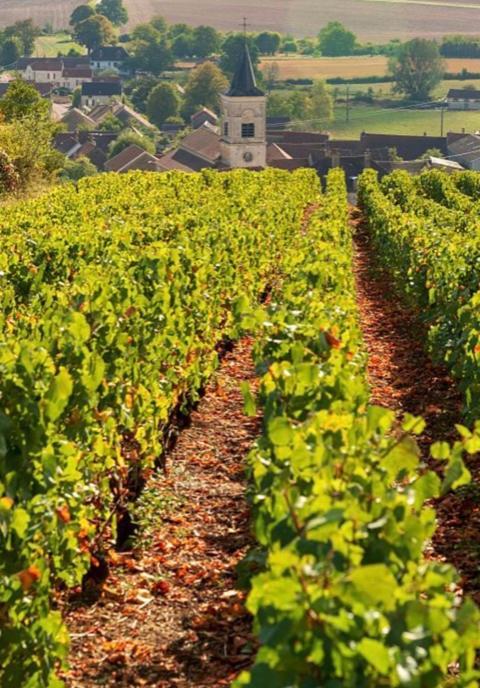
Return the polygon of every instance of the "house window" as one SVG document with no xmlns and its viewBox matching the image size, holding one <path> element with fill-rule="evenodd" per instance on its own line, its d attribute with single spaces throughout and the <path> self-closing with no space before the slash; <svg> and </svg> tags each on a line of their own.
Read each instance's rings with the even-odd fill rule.
<svg viewBox="0 0 480 688">
<path fill-rule="evenodd" d="M 229 124 L 228 122 L 224 122 L 224 136 L 228 137 L 229 133 Z"/>
<path fill-rule="evenodd" d="M 242 130 L 242 138 L 254 138 L 255 136 L 255 124 L 253 123 L 244 123 L 243 122 L 241 132 Z"/>
</svg>

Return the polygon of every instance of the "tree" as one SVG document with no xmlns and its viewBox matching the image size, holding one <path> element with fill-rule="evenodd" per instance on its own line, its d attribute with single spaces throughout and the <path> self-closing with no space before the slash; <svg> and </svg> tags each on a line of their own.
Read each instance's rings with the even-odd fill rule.
<svg viewBox="0 0 480 688">
<path fill-rule="evenodd" d="M 37 37 L 41 34 L 39 27 L 35 26 L 31 19 L 24 20 L 15 22 L 12 26 L 6 27 L 4 34 L 6 38 L 16 37 L 20 40 L 22 47 L 22 54 L 28 56 L 33 53 Z"/>
<path fill-rule="evenodd" d="M 356 38 L 355 34 L 348 30 L 338 21 L 328 23 L 318 34 L 318 44 L 322 55 L 329 56 L 344 56 L 353 54 L 356 42 Z"/>
<path fill-rule="evenodd" d="M 164 36 L 157 31 L 154 34 L 149 40 L 137 40 L 134 44 L 130 62 L 134 68 L 156 75 L 160 74 L 173 64 L 174 60 L 172 52 Z"/>
<path fill-rule="evenodd" d="M 244 50 L 245 38 L 243 34 L 229 34 L 221 46 L 221 52 L 220 67 L 222 71 L 230 75 L 234 73 Z M 254 68 L 258 65 L 259 59 L 259 53 L 252 37 L 247 35 L 247 43 Z"/>
<path fill-rule="evenodd" d="M 96 7 L 96 12 L 104 16 L 115 26 L 122 26 L 128 22 L 128 13 L 121 0 L 101 0 L 99 4 Z"/>
<path fill-rule="evenodd" d="M 100 46 L 110 44 L 114 41 L 116 36 L 114 28 L 110 21 L 105 17 L 99 14 L 95 14 L 77 24 L 74 28 L 74 37 L 80 44 L 85 46 L 89 52 Z"/>
<path fill-rule="evenodd" d="M 72 98 L 72 107 L 77 108 L 81 107 L 81 88 L 79 87 L 73 91 Z"/>
<path fill-rule="evenodd" d="M 95 14 L 95 10 L 90 5 L 84 4 L 76 7 L 73 11 L 70 17 L 69 24 L 74 27 L 81 22 Z"/>
<path fill-rule="evenodd" d="M 191 27 L 184 23 L 178 23 L 168 26 L 168 38 L 172 39 L 183 34 L 184 35 L 191 35 L 192 31 Z"/>
<path fill-rule="evenodd" d="M 162 35 L 151 23 L 143 23 L 137 25 L 133 30 L 131 34 L 131 39 L 134 41 L 157 42 L 161 41 Z"/>
<path fill-rule="evenodd" d="M 147 115 L 152 123 L 159 127 L 170 117 L 174 117 L 178 114 L 179 106 L 179 98 L 174 88 L 169 83 L 160 83 L 151 90 L 147 102 Z"/>
<path fill-rule="evenodd" d="M 150 76 L 143 76 L 135 80 L 135 85 L 130 94 L 130 99 L 135 109 L 142 113 L 146 113 L 146 104 L 151 91 L 159 82 L 157 78 Z"/>
<path fill-rule="evenodd" d="M 401 47 L 397 56 L 390 60 L 390 70 L 395 82 L 394 88 L 396 92 L 404 94 L 413 100 L 426 100 L 435 86 L 441 82 L 444 74 L 444 64 L 439 52 L 436 42 L 425 39 L 417 38 L 404 43 Z"/>
<path fill-rule="evenodd" d="M 175 37 L 172 42 L 171 47 L 172 52 L 175 57 L 181 59 L 190 56 L 194 54 L 192 37 L 191 34 L 180 34 Z"/>
<path fill-rule="evenodd" d="M 311 100 L 307 92 L 303 91 L 295 91 L 287 98 L 290 106 L 290 115 L 293 120 L 306 120 L 310 119 L 311 111 Z"/>
<path fill-rule="evenodd" d="M 130 145 L 136 145 L 144 150 L 153 154 L 155 151 L 155 146 L 152 140 L 138 133 L 131 131 L 124 131 L 116 140 L 111 143 L 108 149 L 109 158 L 112 158 L 121 152 Z"/>
<path fill-rule="evenodd" d="M 262 72 L 263 77 L 266 87 L 269 93 L 271 91 L 275 83 L 279 77 L 279 66 L 277 62 L 271 61 L 273 62 L 267 62 Z"/>
<path fill-rule="evenodd" d="M 64 181 L 77 181 L 84 177 L 97 175 L 98 171 L 94 164 L 86 157 L 80 157 L 75 160 L 65 159 L 64 169 L 60 172 L 60 178 Z"/>
<path fill-rule="evenodd" d="M 219 104 L 219 94 L 227 89 L 228 83 L 225 77 L 217 66 L 210 62 L 207 62 L 195 68 L 191 73 L 185 89 L 184 104 L 182 108 L 182 115 L 187 119 L 198 109 L 203 106 L 216 110 L 218 110 Z"/>
<path fill-rule="evenodd" d="M 20 120 L 29 117 L 41 119 L 48 119 L 50 112 L 50 103 L 39 95 L 38 91 L 30 84 L 20 79 L 16 79 L 10 83 L 4 96 L 0 103 L 0 112 L 7 123 L 16 120 Z"/>
<path fill-rule="evenodd" d="M 278 50 L 280 46 L 281 41 L 281 37 L 278 33 L 274 32 L 262 32 L 257 35 L 254 40 L 256 46 L 258 50 L 261 54 L 265 54 L 274 55 Z"/>
<path fill-rule="evenodd" d="M 298 51 L 297 42 L 293 39 L 289 40 L 287 40 L 283 42 L 282 46 L 282 50 L 286 53 L 294 53 Z"/>
<path fill-rule="evenodd" d="M 333 99 L 327 88 L 325 81 L 316 81 L 313 86 L 310 92 L 310 110 L 311 118 L 314 122 L 315 128 L 323 128 L 324 124 L 332 120 L 333 116 Z"/>
<path fill-rule="evenodd" d="M 167 23 L 165 19 L 161 16 L 155 16 L 150 20 L 150 24 L 159 32 L 162 34 L 166 34 L 167 32 Z"/>
<path fill-rule="evenodd" d="M 13 38 L 6 39 L 1 46 L 0 57 L 1 65 L 5 66 L 10 66 L 14 64 L 21 57 L 22 51 L 21 43 L 18 38 L 12 37 Z"/>
<path fill-rule="evenodd" d="M 440 149 L 436 148 L 431 148 L 426 151 L 419 158 L 423 160 L 427 160 L 431 157 L 443 158 L 444 154 Z"/>
<path fill-rule="evenodd" d="M 213 27 L 201 25 L 195 28 L 192 33 L 192 49 L 195 56 L 199 58 L 204 58 L 212 55 L 218 52 L 220 48 L 220 35 Z"/>
<path fill-rule="evenodd" d="M 278 92 L 274 92 L 267 98 L 267 116 L 285 116 L 291 118 L 293 111 L 289 96 L 284 93 Z"/>
<path fill-rule="evenodd" d="M 64 156 L 53 149 L 51 143 L 57 127 L 51 120 L 49 116 L 40 117 L 36 114 L 29 114 L 23 117 L 0 125 L 0 147 L 10 158 L 19 176 L 19 186 L 24 189 L 39 181 L 49 178 L 57 173 L 64 163 Z"/>
<path fill-rule="evenodd" d="M 125 127 L 122 121 L 115 116 L 110 112 L 101 123 L 98 128 L 100 131 L 111 132 L 121 132 Z"/>
</svg>

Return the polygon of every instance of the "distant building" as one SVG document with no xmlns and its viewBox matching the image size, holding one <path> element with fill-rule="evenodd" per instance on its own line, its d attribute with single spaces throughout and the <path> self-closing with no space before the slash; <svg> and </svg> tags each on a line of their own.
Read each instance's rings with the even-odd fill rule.
<svg viewBox="0 0 480 688">
<path fill-rule="evenodd" d="M 221 123 L 221 136 L 220 141 L 222 166 L 226 168 L 264 168 L 266 164 L 266 153 L 267 149 L 266 136 L 266 94 L 257 87 L 255 74 L 249 52 L 247 43 L 246 43 L 228 92 L 221 95 L 222 114 Z"/>
<path fill-rule="evenodd" d="M 448 147 L 449 151 L 449 157 L 461 165 L 468 169 L 476 171 L 480 171 L 480 135 L 469 134 L 458 139 L 450 142 Z"/>
<path fill-rule="evenodd" d="M 450 89 L 447 95 L 447 104 L 449 110 L 480 110 L 480 90 L 472 89 Z"/>
<path fill-rule="evenodd" d="M 63 61 L 59 58 L 23 58 L 16 63 L 17 70 L 21 72 L 22 78 L 27 81 L 38 83 L 48 83 L 60 85 L 63 69 Z"/>
<path fill-rule="evenodd" d="M 89 82 L 82 85 L 81 98 L 81 103 L 82 107 L 90 108 L 109 103 L 114 97 L 121 97 L 122 93 L 122 87 L 120 82 L 116 81 L 110 81 L 106 82 L 100 81 Z"/>
<path fill-rule="evenodd" d="M 74 67 L 70 68 L 64 67 L 61 77 L 60 84 L 63 87 L 73 91 L 81 86 L 85 83 L 90 83 L 93 79 L 93 73 L 89 66 L 85 67 Z"/>
<path fill-rule="evenodd" d="M 198 111 L 191 116 L 191 125 L 193 129 L 197 129 L 207 123 L 214 126 L 218 126 L 218 117 L 211 109 L 204 107 Z"/>
<path fill-rule="evenodd" d="M 49 84 L 55 87 L 63 87 L 73 91 L 85 82 L 92 81 L 93 74 L 89 64 L 89 60 L 88 56 L 74 56 L 70 57 L 48 58 L 22 58 L 18 60 L 15 66 L 16 70 L 20 72 L 22 78 L 26 81 L 37 84 Z"/>
<path fill-rule="evenodd" d="M 93 50 L 90 56 L 90 64 L 91 68 L 97 71 L 102 70 L 114 70 L 120 73 L 125 73 L 127 70 L 127 61 L 129 56 L 126 50 L 121 46 L 103 46 Z"/>
<path fill-rule="evenodd" d="M 154 156 L 143 149 L 136 145 L 132 144 L 123 150 L 118 154 L 106 162 L 104 170 L 114 172 L 123 173 L 134 170 L 153 171 L 162 171 L 161 162 Z"/>
</svg>

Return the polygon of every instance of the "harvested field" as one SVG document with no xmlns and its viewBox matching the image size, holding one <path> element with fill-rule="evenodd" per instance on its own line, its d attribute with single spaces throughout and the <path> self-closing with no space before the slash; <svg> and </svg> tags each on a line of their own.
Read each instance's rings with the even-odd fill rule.
<svg viewBox="0 0 480 688">
<path fill-rule="evenodd" d="M 192 24 L 211 24 L 225 30 L 237 29 L 243 16 L 247 16 L 252 30 L 269 29 L 292 33 L 297 36 L 314 36 L 323 25 L 332 20 L 342 21 L 358 34 L 362 40 L 385 41 L 391 38 L 408 38 L 419 35 L 439 38 L 448 33 L 477 34 L 480 15 L 480 4 L 474 0 L 438 0 L 433 11 L 431 4 L 407 1 L 349 0 L 278 0 L 266 0 L 260 4 L 257 0 L 198 0 L 194 3 L 189 0 L 126 0 L 131 25 L 147 20 L 155 14 L 160 14 L 172 22 L 186 22 Z M 41 25 L 50 20 L 57 29 L 68 25 L 68 16 L 79 0 L 53 0 L 49 3 L 39 0 L 1 0 L 0 17 L 0 27 L 17 19 L 31 17 Z"/>
<path fill-rule="evenodd" d="M 294 57 L 278 57 L 274 59 L 262 60 L 261 69 L 274 62 L 279 65 L 279 79 L 296 79 L 303 78 L 322 79 L 338 77 L 347 79 L 374 76 L 384 76 L 388 70 L 388 58 L 381 56 L 358 56 L 354 57 L 326 58 Z M 480 59 L 453 58 L 445 61 L 447 71 L 451 73 L 458 73 L 464 69 L 473 72 L 480 72 Z"/>
</svg>

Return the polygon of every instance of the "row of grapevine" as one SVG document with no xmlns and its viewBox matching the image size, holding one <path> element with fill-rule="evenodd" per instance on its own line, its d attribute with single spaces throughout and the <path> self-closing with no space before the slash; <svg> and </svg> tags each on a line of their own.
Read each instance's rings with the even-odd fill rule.
<svg viewBox="0 0 480 688">
<path fill-rule="evenodd" d="M 479 673 L 474 671 L 475 649 L 480 647 L 478 611 L 472 602 L 458 600 L 453 590 L 454 572 L 448 565 L 424 560 L 423 551 L 435 528 L 435 514 L 424 502 L 468 478 L 460 457 L 464 448 L 473 451 L 479 440 L 475 435 L 470 445 L 434 445 L 432 456 L 449 461 L 444 484 L 432 473 L 419 470 L 418 450 L 410 433 L 423 431 L 421 419 L 406 418 L 402 434 L 393 433 L 394 413 L 368 404 L 369 393 L 365 377 L 365 362 L 355 298 L 344 179 L 337 170 L 329 176 L 327 194 L 312 218 L 297 253 L 290 258 L 288 277 L 266 310 L 250 311 L 244 303 L 244 327 L 258 331 L 255 359 L 262 374 L 259 399 L 264 415 L 264 430 L 250 458 L 256 536 L 266 555 L 262 572 L 254 577 L 248 601 L 261 645 L 254 667 L 240 676 L 234 685 L 255 688 L 373 688 L 401 686 L 435 688 L 443 684 L 452 665 L 461 670 L 456 686 L 478 686 Z M 247 408 L 254 403 L 246 393 Z"/>
<path fill-rule="evenodd" d="M 467 173 L 452 177 L 436 172 L 426 173 L 414 180 L 403 173 L 395 173 L 378 183 L 374 172 L 370 171 L 363 175 L 360 184 L 360 203 L 364 211 L 382 265 L 390 270 L 397 284 L 415 306 L 421 308 L 429 328 L 429 340 L 432 353 L 437 359 L 445 360 L 459 380 L 460 389 L 464 392 L 468 416 L 477 420 L 480 416 L 480 209 L 474 197 L 471 175 Z M 462 192 L 472 190 L 472 198 Z"/>
<path fill-rule="evenodd" d="M 66 653 L 68 639 L 59 613 L 54 608 L 52 591 L 59 585 L 76 586 L 101 550 L 103 533 L 122 511 L 162 452 L 162 433 L 174 408 L 188 398 L 192 401 L 217 364 L 216 344 L 233 333 L 237 299 L 254 305 L 298 249 L 304 210 L 319 194 L 317 178 L 306 171 L 292 175 L 280 172 L 218 174 L 207 172 L 197 175 L 107 175 L 58 189 L 34 201 L 2 208 L 0 219 L 1 252 L 0 257 L 0 683 L 3 688 L 36 688 L 60 686 L 56 671 Z"/>
</svg>

